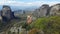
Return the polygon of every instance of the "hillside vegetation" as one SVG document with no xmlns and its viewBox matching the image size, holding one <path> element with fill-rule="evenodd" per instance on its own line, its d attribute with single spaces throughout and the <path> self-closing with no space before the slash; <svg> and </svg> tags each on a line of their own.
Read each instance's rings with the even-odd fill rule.
<svg viewBox="0 0 60 34">
<path fill-rule="evenodd" d="M 29 28 L 29 33 L 27 34 L 60 34 L 60 17 L 58 16 L 53 16 L 49 17 L 45 17 L 39 18 L 34 22 L 32 23 L 28 26 Z"/>
</svg>

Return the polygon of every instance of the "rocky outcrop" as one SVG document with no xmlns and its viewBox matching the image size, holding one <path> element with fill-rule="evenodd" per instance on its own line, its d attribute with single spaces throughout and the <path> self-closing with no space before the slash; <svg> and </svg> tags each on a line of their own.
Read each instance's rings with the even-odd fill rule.
<svg viewBox="0 0 60 34">
<path fill-rule="evenodd" d="M 49 8 L 49 5 L 45 4 L 41 6 L 40 9 L 40 16 L 42 17 L 46 16 Z"/>
<path fill-rule="evenodd" d="M 58 4 L 56 4 L 52 6 L 47 5 L 47 4 L 42 5 L 42 6 L 34 11 L 34 16 L 39 17 L 51 16 L 57 16 L 55 15 L 60 16 L 60 3 Z"/>
<path fill-rule="evenodd" d="M 35 10 L 34 13 L 35 16 L 38 17 L 42 17 L 46 16 L 49 8 L 49 5 L 45 4 L 43 4 L 40 8 Z"/>
<path fill-rule="evenodd" d="M 7 21 L 13 18 L 14 16 L 14 14 L 11 10 L 10 6 L 8 6 L 4 5 L 1 12 L 2 19 L 3 21 Z"/>
<path fill-rule="evenodd" d="M 50 15 L 55 16 L 56 15 L 60 15 L 60 4 L 56 4 L 52 6 L 51 5 L 50 14 Z"/>
<path fill-rule="evenodd" d="M 0 12 L 0 21 L 2 21 L 1 10 Z"/>
</svg>

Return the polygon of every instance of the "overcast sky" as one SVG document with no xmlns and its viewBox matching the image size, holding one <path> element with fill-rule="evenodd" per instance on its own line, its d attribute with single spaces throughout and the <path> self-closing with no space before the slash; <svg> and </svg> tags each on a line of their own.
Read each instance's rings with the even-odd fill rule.
<svg viewBox="0 0 60 34">
<path fill-rule="evenodd" d="M 49 4 L 50 6 L 55 4 L 60 3 L 60 0 L 0 0 L 0 5 L 5 5 L 16 6 L 41 6 L 43 4 Z"/>
</svg>

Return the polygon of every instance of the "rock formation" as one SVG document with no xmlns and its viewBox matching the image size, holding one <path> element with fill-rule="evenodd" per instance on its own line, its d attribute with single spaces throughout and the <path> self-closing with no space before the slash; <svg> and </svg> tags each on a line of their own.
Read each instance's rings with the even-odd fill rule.
<svg viewBox="0 0 60 34">
<path fill-rule="evenodd" d="M 49 8 L 49 5 L 45 4 L 43 4 L 40 8 L 35 10 L 34 13 L 35 16 L 38 17 L 42 17 L 46 16 Z"/>
<path fill-rule="evenodd" d="M 14 15 L 12 11 L 11 10 L 10 6 L 8 6 L 4 5 L 2 9 L 1 14 L 3 21 L 7 21 L 13 18 Z"/>
<path fill-rule="evenodd" d="M 46 16 L 47 13 L 49 8 L 49 5 L 45 4 L 41 6 L 40 9 L 40 16 L 42 17 Z"/>
<path fill-rule="evenodd" d="M 50 14 L 50 15 L 54 16 L 55 15 L 60 15 L 60 4 L 56 4 L 52 6 L 51 5 Z"/>
</svg>

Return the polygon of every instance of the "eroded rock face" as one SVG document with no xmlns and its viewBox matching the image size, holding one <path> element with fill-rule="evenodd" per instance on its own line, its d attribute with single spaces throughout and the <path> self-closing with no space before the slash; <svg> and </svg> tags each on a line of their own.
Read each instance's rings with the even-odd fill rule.
<svg viewBox="0 0 60 34">
<path fill-rule="evenodd" d="M 4 5 L 1 12 L 1 15 L 3 19 L 3 21 L 5 21 L 9 20 L 13 18 L 13 12 L 12 12 L 10 7 L 5 5 Z"/>
<path fill-rule="evenodd" d="M 35 15 L 35 16 L 39 17 L 43 17 L 46 16 L 49 8 L 49 5 L 45 4 L 42 5 L 42 6 L 34 11 Z"/>
<path fill-rule="evenodd" d="M 60 15 L 60 4 L 56 4 L 56 5 L 51 6 L 50 13 L 50 15 L 55 16 L 56 15 Z"/>
<path fill-rule="evenodd" d="M 49 8 L 49 5 L 45 4 L 41 6 L 40 9 L 40 16 L 42 17 L 46 16 Z"/>
<path fill-rule="evenodd" d="M 2 20 L 1 11 L 0 12 L 0 20 Z"/>
</svg>

